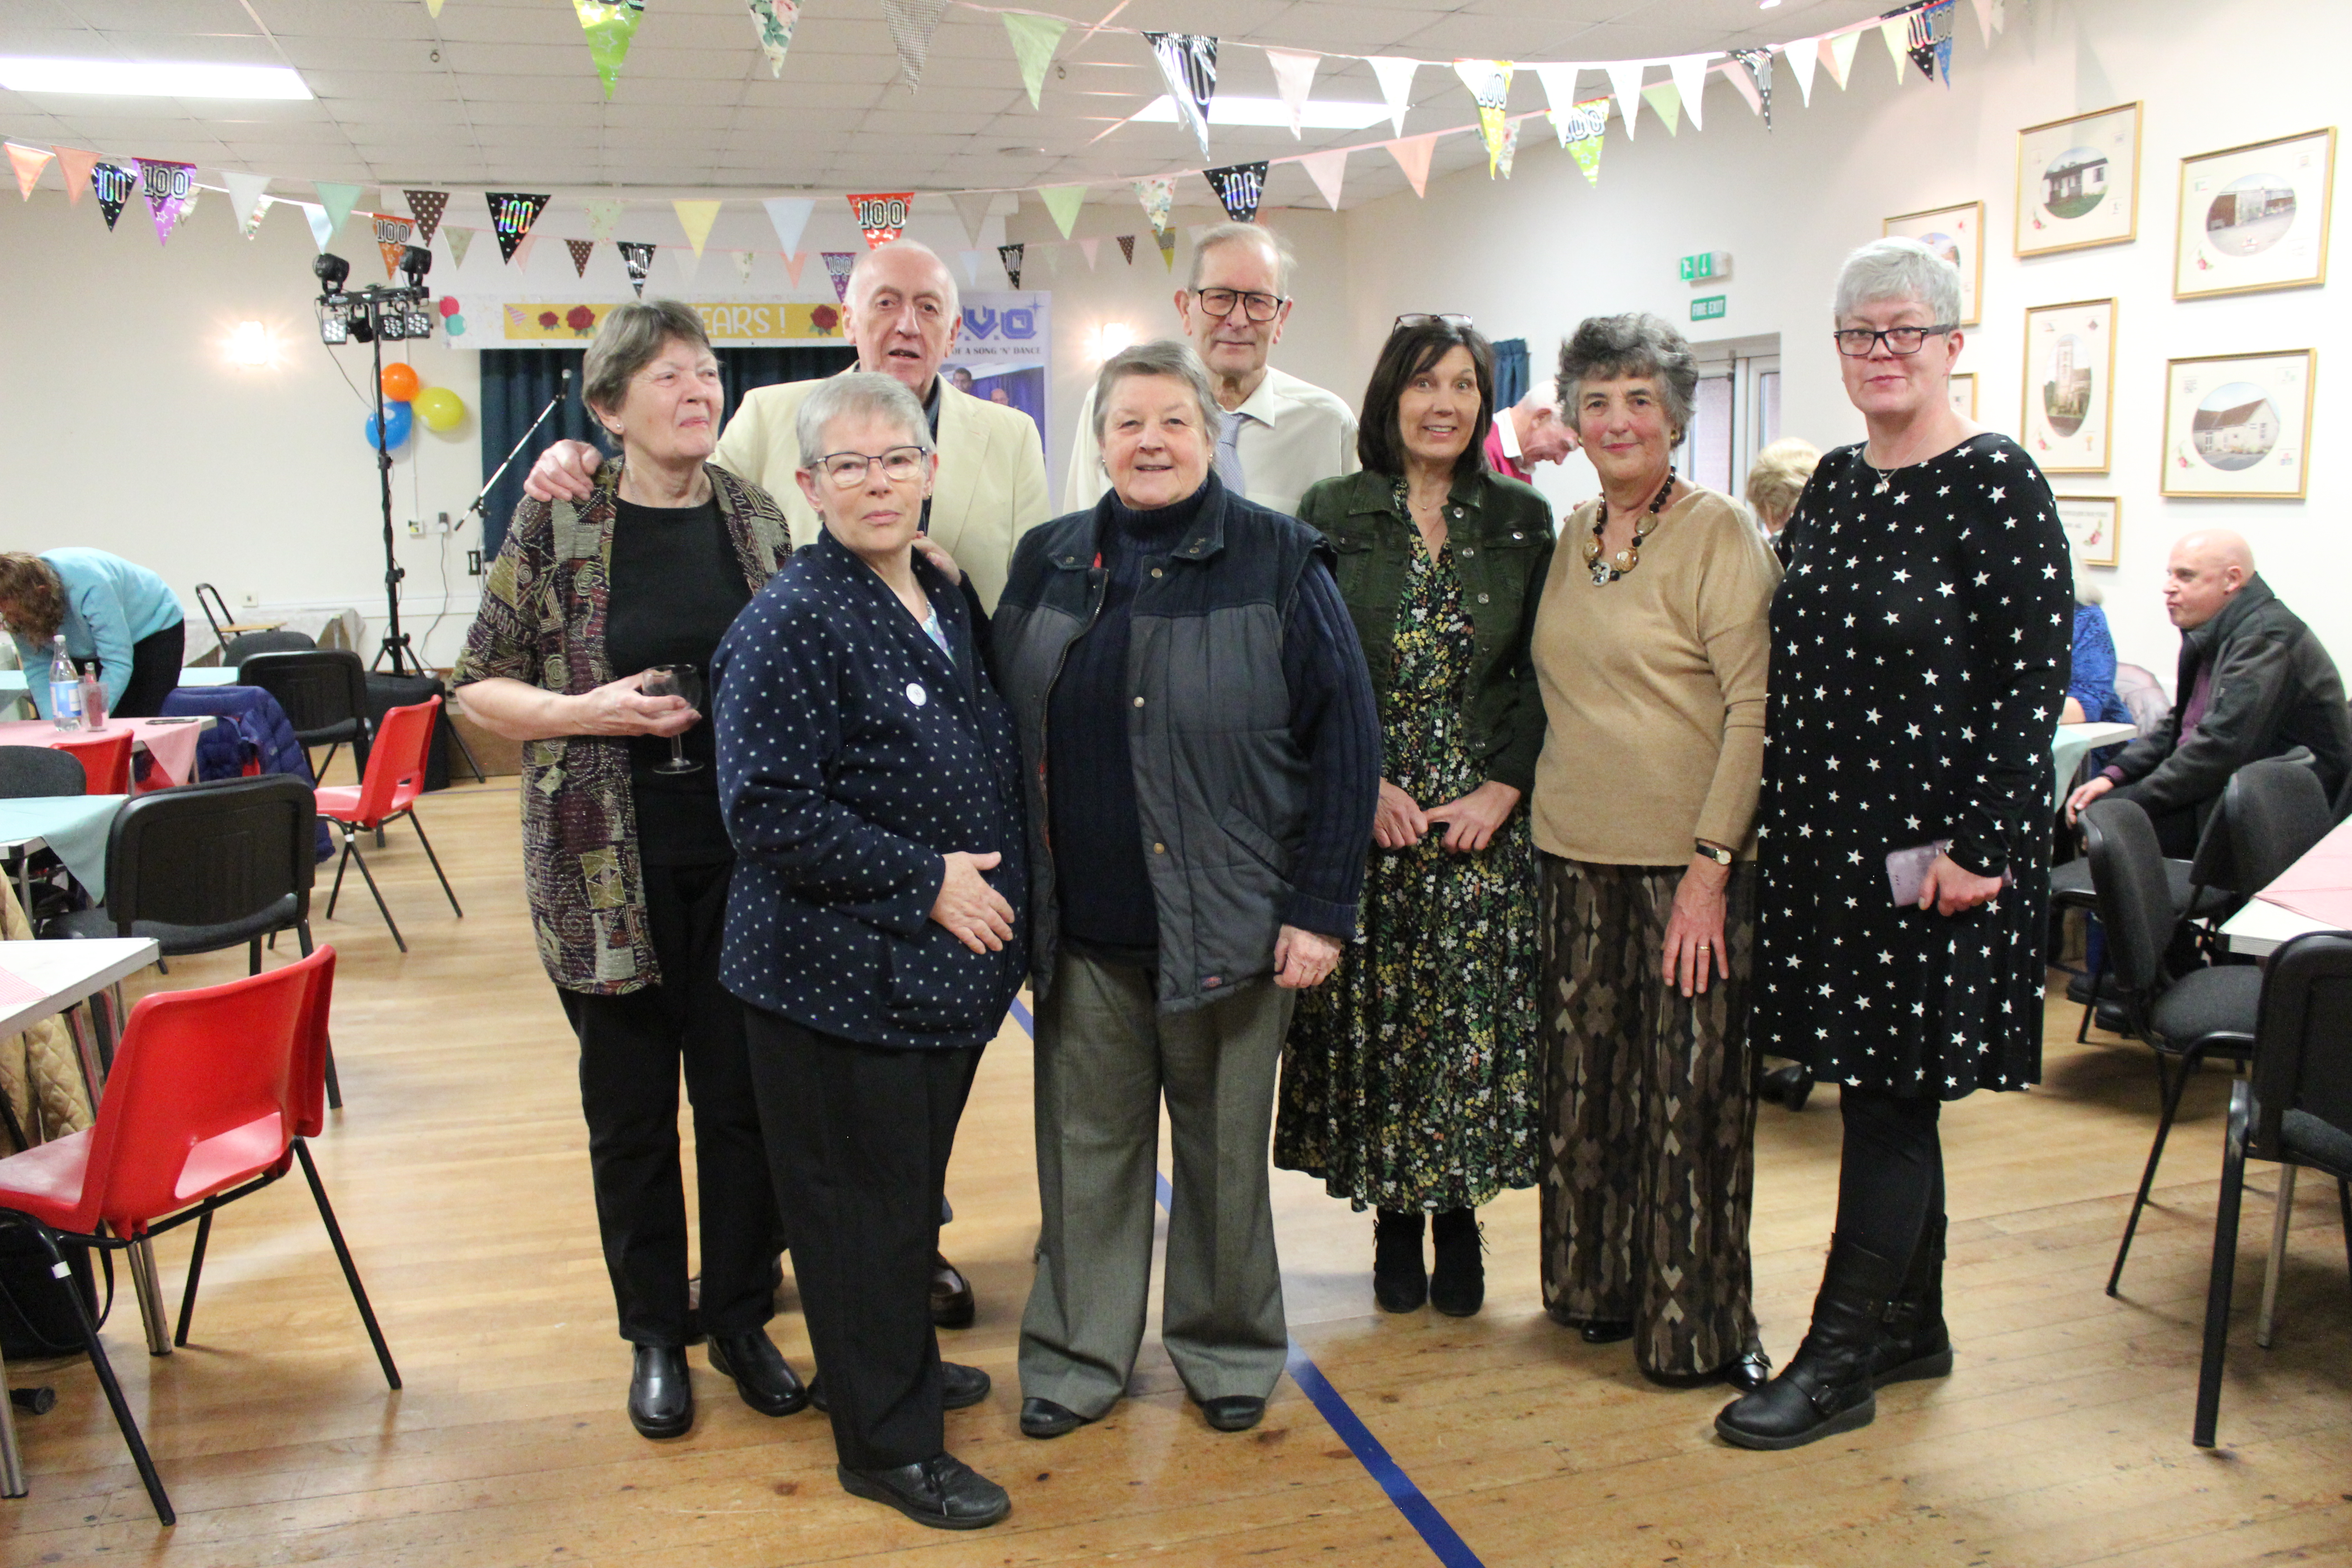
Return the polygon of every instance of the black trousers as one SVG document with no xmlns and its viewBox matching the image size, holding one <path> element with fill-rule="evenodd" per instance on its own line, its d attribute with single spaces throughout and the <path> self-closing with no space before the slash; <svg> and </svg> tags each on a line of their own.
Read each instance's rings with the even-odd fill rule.
<svg viewBox="0 0 2352 1568">
<path fill-rule="evenodd" d="M 944 1181 L 955 1133 L 981 1055 L 981 1047 L 887 1050 L 825 1036 L 758 1007 L 745 1007 L 752 1070 L 805 1323 L 827 1398 L 838 1458 L 852 1468 L 891 1468 L 927 1459 L 945 1450 L 940 1354 L 928 1305 L 931 1262 L 937 1246 Z"/>
<path fill-rule="evenodd" d="M 182 622 L 152 634 L 132 644 L 130 681 L 110 713 L 128 719 L 161 716 L 164 700 L 178 684 L 184 655 L 184 626 Z"/>
<path fill-rule="evenodd" d="M 731 862 L 710 866 L 644 868 L 649 927 L 663 983 L 615 997 L 559 993 L 580 1043 L 580 1073 L 600 1229 L 623 1339 L 640 1344 L 682 1345 L 688 1337 L 688 1254 L 677 1121 L 677 1094 L 681 1060 L 694 1120 L 700 1237 L 701 1325 L 713 1334 L 745 1332 L 763 1324 L 774 1314 L 770 1279 L 778 1220 L 749 1063 L 742 1005 L 719 984 L 719 968 Z"/>
<path fill-rule="evenodd" d="M 1898 1263 L 1908 1262 L 1928 1224 L 1944 1207 L 1944 1179 L 1939 1134 L 1940 1101 L 1931 1097 L 1906 1098 L 1860 1086 L 1839 1090 L 1843 1135 L 1836 1224 L 1836 1236 Z"/>
<path fill-rule="evenodd" d="M 2205 811 L 2192 805 L 2149 809 L 2149 816 L 2163 854 L 2170 858 L 2193 859 L 2200 838 Z M 2137 800 L 2135 784 L 2124 784 L 2111 792 L 2115 797 Z"/>
</svg>

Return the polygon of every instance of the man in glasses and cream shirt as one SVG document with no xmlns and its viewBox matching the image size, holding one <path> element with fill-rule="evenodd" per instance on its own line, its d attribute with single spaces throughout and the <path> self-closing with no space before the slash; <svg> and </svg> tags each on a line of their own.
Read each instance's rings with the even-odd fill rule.
<svg viewBox="0 0 2352 1568">
<path fill-rule="evenodd" d="M 1287 291 L 1292 261 L 1274 232 L 1252 224 L 1225 223 L 1205 229 L 1196 244 L 1189 285 L 1173 296 L 1185 335 L 1206 365 L 1227 419 L 1214 455 L 1214 468 L 1226 489 L 1261 506 L 1292 515 L 1304 490 L 1318 481 L 1358 469 L 1355 416 L 1343 398 L 1268 365 L 1267 353 L 1278 341 L 1293 305 Z M 1108 488 L 1095 435 L 1092 393 L 1080 408 L 1063 500 L 1065 511 L 1090 509 Z"/>
</svg>

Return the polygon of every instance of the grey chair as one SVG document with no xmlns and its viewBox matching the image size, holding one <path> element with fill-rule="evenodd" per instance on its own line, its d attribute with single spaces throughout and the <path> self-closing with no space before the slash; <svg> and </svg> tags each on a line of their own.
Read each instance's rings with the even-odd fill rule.
<svg viewBox="0 0 2352 1568">
<path fill-rule="evenodd" d="M 40 745 L 0 745 L 0 798 L 25 798 L 45 796 L 76 796 L 87 794 L 87 773 L 81 763 L 68 752 Z"/>
</svg>

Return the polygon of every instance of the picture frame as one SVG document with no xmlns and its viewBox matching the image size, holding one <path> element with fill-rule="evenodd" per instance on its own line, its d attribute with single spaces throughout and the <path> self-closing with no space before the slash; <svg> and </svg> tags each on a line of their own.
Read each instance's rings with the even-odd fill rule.
<svg viewBox="0 0 2352 1568">
<path fill-rule="evenodd" d="M 2315 348 L 2271 353 L 2200 356 L 2168 360 L 2160 491 L 2166 497 L 2303 500 L 2307 492 L 2307 463 L 2317 356 Z"/>
<path fill-rule="evenodd" d="M 1952 412 L 1974 423 L 1978 417 L 1977 375 L 1973 373 L 1956 373 L 1948 377 L 1948 394 Z"/>
<path fill-rule="evenodd" d="M 2120 500 L 2117 496 L 2059 496 L 2054 498 L 2060 521 L 2069 539 L 2075 566 L 2113 568 L 2119 564 Z"/>
<path fill-rule="evenodd" d="M 2137 238 L 2142 104 L 2135 101 L 2024 129 L 2020 132 L 2013 249 L 2020 258 L 2132 241 Z"/>
<path fill-rule="evenodd" d="M 2025 312 L 2023 390 L 2017 439 L 2046 474 L 2104 473 L 2109 470 L 2117 302 L 2112 298 L 2029 308 Z"/>
<path fill-rule="evenodd" d="M 1896 216 L 1882 220 L 1882 236 L 1916 238 L 1949 259 L 1959 269 L 1962 289 L 1961 327 L 1974 327 L 1980 322 L 1979 304 L 1983 272 L 1983 201 L 1979 201 Z"/>
<path fill-rule="evenodd" d="M 2180 167 L 2176 236 L 2174 298 L 2183 300 L 2325 285 L 2331 217 L 2336 127 L 2330 127 L 2182 158 Z"/>
</svg>

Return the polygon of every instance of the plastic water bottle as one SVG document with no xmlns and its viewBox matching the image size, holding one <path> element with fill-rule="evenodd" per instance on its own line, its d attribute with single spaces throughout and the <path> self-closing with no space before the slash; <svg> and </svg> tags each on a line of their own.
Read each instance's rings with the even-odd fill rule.
<svg viewBox="0 0 2352 1568">
<path fill-rule="evenodd" d="M 84 730 L 91 731 L 103 731 L 107 726 L 107 705 L 103 684 L 95 670 L 83 672 L 80 679 L 81 720 Z"/>
<path fill-rule="evenodd" d="M 81 708 L 81 690 L 79 678 L 67 651 L 64 636 L 60 633 L 53 638 L 53 658 L 49 682 L 53 722 L 59 731 L 73 731 L 80 728 Z"/>
</svg>

